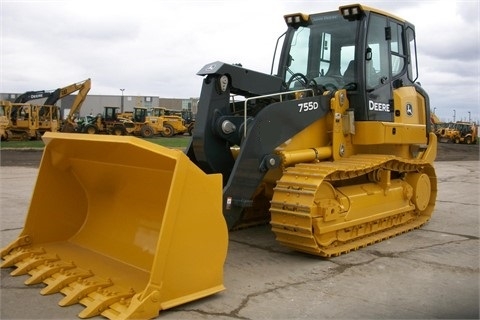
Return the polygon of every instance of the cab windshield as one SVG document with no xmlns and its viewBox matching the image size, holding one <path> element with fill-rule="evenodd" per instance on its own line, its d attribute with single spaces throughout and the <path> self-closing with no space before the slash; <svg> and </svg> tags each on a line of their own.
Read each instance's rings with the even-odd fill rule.
<svg viewBox="0 0 480 320">
<path fill-rule="evenodd" d="M 301 74 L 305 76 L 309 81 L 313 80 L 320 86 L 340 88 L 350 83 L 356 82 L 354 72 L 355 45 L 356 29 L 358 22 L 350 22 L 346 20 L 337 12 L 312 15 L 310 17 L 312 23 L 307 26 L 302 26 L 295 30 L 293 34 L 289 37 L 287 35 L 288 58 L 282 72 L 286 83 L 289 85 L 289 89 L 295 89 L 301 85 L 294 75 Z"/>
</svg>

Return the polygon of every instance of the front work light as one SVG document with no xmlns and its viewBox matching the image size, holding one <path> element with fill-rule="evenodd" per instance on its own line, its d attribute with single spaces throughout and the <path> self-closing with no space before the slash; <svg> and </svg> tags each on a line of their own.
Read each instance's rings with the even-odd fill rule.
<svg viewBox="0 0 480 320">
<path fill-rule="evenodd" d="M 306 26 L 310 24 L 310 18 L 308 14 L 298 13 L 294 13 L 296 14 L 289 14 L 284 16 L 284 19 L 287 25 L 292 27 L 296 29 L 300 26 Z"/>
<path fill-rule="evenodd" d="M 364 13 L 362 6 L 358 4 L 353 4 L 355 5 L 342 6 L 338 7 L 343 17 L 349 21 L 360 20 Z"/>
</svg>

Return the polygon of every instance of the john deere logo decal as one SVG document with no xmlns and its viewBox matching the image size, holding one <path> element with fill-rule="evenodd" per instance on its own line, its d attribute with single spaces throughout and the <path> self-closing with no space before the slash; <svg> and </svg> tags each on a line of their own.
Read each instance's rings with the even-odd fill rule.
<svg viewBox="0 0 480 320">
<path fill-rule="evenodd" d="M 208 71 L 212 71 L 216 68 L 216 64 L 212 64 L 210 65 L 204 70 Z"/>
<path fill-rule="evenodd" d="M 412 116 L 413 114 L 413 107 L 412 105 L 408 103 L 407 105 L 406 103 L 406 112 L 407 116 Z"/>
</svg>

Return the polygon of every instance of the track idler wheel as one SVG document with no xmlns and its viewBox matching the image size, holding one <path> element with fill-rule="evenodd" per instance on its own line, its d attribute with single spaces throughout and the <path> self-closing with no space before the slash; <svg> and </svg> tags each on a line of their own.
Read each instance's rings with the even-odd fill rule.
<svg viewBox="0 0 480 320">
<path fill-rule="evenodd" d="M 427 207 L 430 201 L 431 195 L 431 184 L 430 179 L 427 174 L 423 173 L 409 173 L 406 178 L 406 180 L 413 188 L 413 192 L 412 201 L 416 207 L 420 211 L 424 211 Z"/>
</svg>

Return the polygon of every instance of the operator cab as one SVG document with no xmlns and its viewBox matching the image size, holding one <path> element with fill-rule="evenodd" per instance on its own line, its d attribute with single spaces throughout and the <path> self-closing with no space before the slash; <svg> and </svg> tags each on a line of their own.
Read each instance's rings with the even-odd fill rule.
<svg viewBox="0 0 480 320">
<path fill-rule="evenodd" d="M 414 26 L 407 22 L 378 10 L 356 4 L 342 7 L 337 11 L 311 15 L 299 14 L 286 15 L 285 20 L 288 26 L 283 45 L 282 54 L 279 61 L 277 75 L 283 78 L 289 91 L 303 87 L 316 88 L 320 94 L 325 91 L 334 91 L 343 88 L 347 90 L 350 104 L 355 109 L 355 119 L 361 121 L 373 120 L 380 121 L 394 121 L 393 90 L 399 87 L 414 85 L 417 78 L 416 51 Z"/>
<path fill-rule="evenodd" d="M 133 116 L 133 121 L 142 123 L 146 121 L 146 117 L 148 116 L 148 112 L 147 108 L 141 107 L 134 107 Z"/>
</svg>

